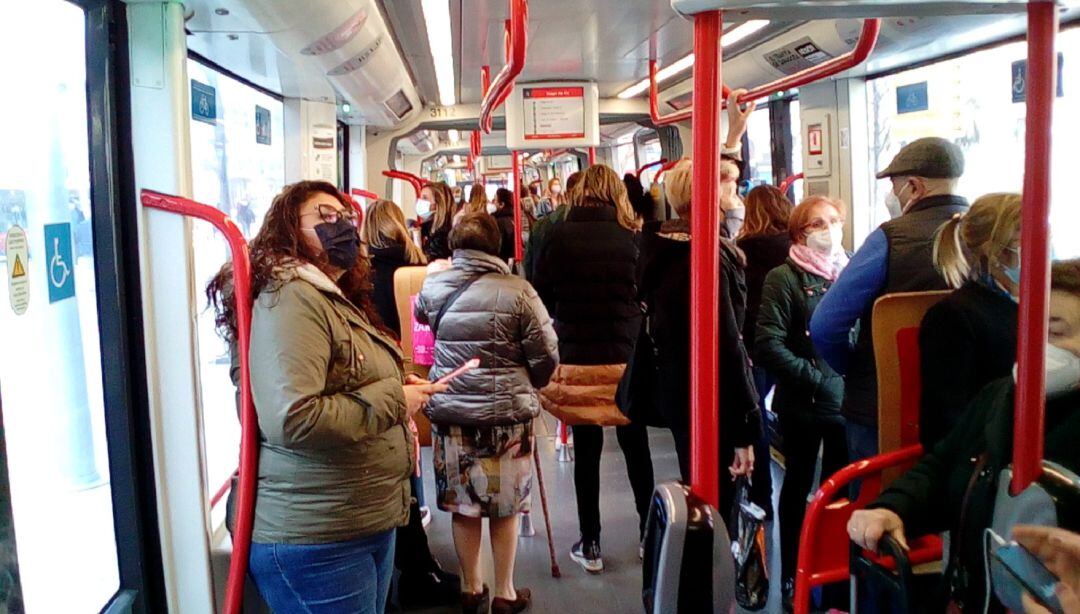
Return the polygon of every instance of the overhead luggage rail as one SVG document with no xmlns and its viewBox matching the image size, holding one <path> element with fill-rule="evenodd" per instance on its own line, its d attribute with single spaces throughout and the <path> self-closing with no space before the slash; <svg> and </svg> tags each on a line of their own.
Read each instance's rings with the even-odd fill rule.
<svg viewBox="0 0 1080 614">
<path fill-rule="evenodd" d="M 247 241 L 234 221 L 217 208 L 188 199 L 143 189 L 139 198 L 144 207 L 165 211 L 210 222 L 226 238 L 231 252 L 237 324 L 237 347 L 240 354 L 240 420 L 241 432 L 235 522 L 231 557 L 224 606 L 224 614 L 241 614 L 243 595 L 251 543 L 259 449 L 258 425 L 251 391 L 249 352 L 251 317 L 251 268 Z"/>
<path fill-rule="evenodd" d="M 416 197 L 419 197 L 421 190 L 428 182 L 421 178 L 411 173 L 394 169 L 381 171 L 383 175 L 391 179 L 406 181 L 413 187 Z"/>
<path fill-rule="evenodd" d="M 510 18 L 507 22 L 506 37 L 507 62 L 496 76 L 490 88 L 484 95 L 481 105 L 479 124 L 484 133 L 492 132 L 494 112 L 510 96 L 517 78 L 523 70 L 526 56 L 528 9 L 528 0 L 510 0 Z"/>
<path fill-rule="evenodd" d="M 635 173 L 635 176 L 639 179 L 645 170 L 655 166 L 662 166 L 668 162 L 668 158 L 662 158 L 656 161 L 645 164 L 638 168 Z"/>
</svg>

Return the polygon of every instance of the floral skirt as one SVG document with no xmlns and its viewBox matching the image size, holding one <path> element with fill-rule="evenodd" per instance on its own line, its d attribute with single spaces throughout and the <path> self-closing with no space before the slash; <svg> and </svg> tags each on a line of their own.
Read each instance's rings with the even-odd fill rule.
<svg viewBox="0 0 1080 614">
<path fill-rule="evenodd" d="M 438 506 L 440 510 L 472 517 L 502 518 L 529 511 L 533 474 L 533 426 L 531 422 L 504 426 L 480 427 L 433 425 L 433 454 Z"/>
</svg>

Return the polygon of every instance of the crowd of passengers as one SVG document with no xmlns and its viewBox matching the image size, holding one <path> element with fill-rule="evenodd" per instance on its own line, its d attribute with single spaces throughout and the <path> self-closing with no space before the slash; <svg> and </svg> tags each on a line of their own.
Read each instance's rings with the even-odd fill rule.
<svg viewBox="0 0 1080 614">
<path fill-rule="evenodd" d="M 572 426 L 579 537 L 569 555 L 588 572 L 601 573 L 600 462 L 605 427 L 613 425 L 635 501 L 642 536 L 654 481 L 647 426 L 665 425 L 673 436 L 682 480 L 689 477 L 690 263 L 693 161 L 685 158 L 668 171 L 662 189 L 674 219 L 656 221 L 657 201 L 632 174 L 622 178 L 602 164 L 549 183 L 542 195 L 521 186 L 528 240 L 523 263 L 514 263 L 513 194 L 501 188 L 490 203 L 481 184 L 466 191 L 439 183 L 426 184 L 417 203 L 419 246 L 399 206 L 383 199 L 369 205 L 361 228 L 347 198 L 330 184 L 310 180 L 288 186 L 275 198 L 251 247 L 253 295 L 250 380 L 262 436 L 250 573 L 261 595 L 275 612 L 384 612 L 395 567 L 399 570 L 398 604 L 405 608 L 452 605 L 466 612 L 520 612 L 530 607 L 531 591 L 513 584 L 519 517 L 531 509 L 534 420 L 544 409 Z M 741 109 L 732 99 L 719 179 L 722 216 L 720 309 L 721 509 L 730 509 L 736 475 L 751 478 L 751 500 L 773 517 L 769 455 L 762 422 L 767 404 L 779 417 L 785 466 L 778 507 L 783 607 L 791 609 L 800 528 L 817 469 L 823 477 L 878 452 L 877 382 L 871 333 L 874 300 L 888 293 L 955 289 L 926 314 L 920 331 L 924 457 L 849 521 L 850 539 L 872 551 L 886 534 L 905 546 L 915 536 L 948 531 L 953 541 L 940 592 L 928 601 L 931 612 L 953 604 L 961 611 L 1004 611 L 986 587 L 981 532 L 990 525 L 998 476 L 1011 460 L 1020 263 L 1020 195 L 988 194 L 970 203 L 955 192 L 964 167 L 962 150 L 942 138 L 924 138 L 905 145 L 877 178 L 892 182 L 887 200 L 892 219 L 876 229 L 853 255 L 843 249 L 846 204 L 827 196 L 809 196 L 795 207 L 777 187 L 759 186 L 739 197 L 740 146 L 753 105 Z M 1075 472 L 1080 467 L 1080 260 L 1053 262 L 1047 359 L 1045 457 Z M 443 570 L 428 546 L 418 501 L 422 497 L 412 417 L 422 410 L 431 423 L 438 509 L 449 512 L 461 577 Z M 435 333 L 434 364 L 425 376 L 405 371 L 393 276 L 398 267 L 430 267 L 412 315 Z M 1057 592 L 1066 612 L 1080 612 L 1080 537 L 1054 528 L 1020 528 L 1015 535 L 1061 579 Z M 231 272 L 226 266 L 207 287 L 226 338 L 237 339 Z M 490 589 L 481 568 L 482 518 L 487 518 L 495 573 Z M 481 365 L 442 384 L 437 381 L 476 356 Z M 1025 596 L 1027 612 L 1046 611 Z"/>
</svg>

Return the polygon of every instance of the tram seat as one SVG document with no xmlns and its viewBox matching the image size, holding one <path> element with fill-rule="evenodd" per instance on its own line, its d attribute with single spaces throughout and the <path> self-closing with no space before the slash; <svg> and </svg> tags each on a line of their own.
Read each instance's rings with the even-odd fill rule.
<svg viewBox="0 0 1080 614">
<path fill-rule="evenodd" d="M 951 293 L 948 291 L 896 293 L 883 296 L 876 301 L 873 310 L 873 338 L 878 380 L 879 452 L 884 453 L 919 444 L 919 431 L 921 392 L 919 333 L 923 317 L 928 310 Z"/>
<path fill-rule="evenodd" d="M 922 455 L 922 446 L 916 444 L 854 463 L 837 472 L 822 484 L 808 507 L 802 529 L 797 567 L 794 605 L 796 614 L 807 614 L 810 610 L 810 592 L 815 587 L 848 581 L 850 552 L 846 525 L 855 510 L 863 509 L 878 496 L 886 484 L 888 474 L 910 468 Z M 942 541 L 939 536 L 931 535 L 909 541 L 909 560 L 912 567 L 940 561 L 942 554 Z M 848 498 L 848 487 L 856 480 L 861 481 L 860 494 L 854 502 Z"/>
<path fill-rule="evenodd" d="M 403 353 L 406 373 L 416 373 L 426 376 L 428 367 L 414 364 L 412 360 L 412 330 L 410 324 L 412 320 L 412 310 L 410 298 L 419 294 L 426 276 L 426 266 L 412 266 L 398 268 L 394 275 L 394 294 L 401 327 L 401 338 L 400 343 Z M 421 411 L 413 417 L 418 429 L 418 437 L 422 446 L 431 446 L 431 424 Z"/>
</svg>

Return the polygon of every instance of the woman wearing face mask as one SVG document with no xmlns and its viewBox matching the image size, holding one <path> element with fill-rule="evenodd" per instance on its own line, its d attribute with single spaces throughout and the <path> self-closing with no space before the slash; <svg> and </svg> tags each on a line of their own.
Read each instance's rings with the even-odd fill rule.
<svg viewBox="0 0 1080 614">
<path fill-rule="evenodd" d="M 464 216 L 482 212 L 489 211 L 488 203 L 485 190 L 483 184 L 476 183 L 471 186 L 470 191 L 469 200 L 454 216 L 452 225 L 456 225 Z"/>
<path fill-rule="evenodd" d="M 406 423 L 432 395 L 447 388 L 404 378 L 401 353 L 390 332 L 382 325 L 371 300 L 371 272 L 366 259 L 360 257 L 355 215 L 345 197 L 327 182 L 305 181 L 287 186 L 273 201 L 260 231 L 250 244 L 252 269 L 251 384 L 260 430 L 260 461 L 249 571 L 262 597 L 275 612 L 330 611 L 377 613 L 384 611 L 392 572 L 395 530 L 408 519 L 412 437 Z M 236 315 L 231 268 L 223 267 L 206 289 L 216 310 L 218 327 L 230 341 L 236 340 Z"/>
<path fill-rule="evenodd" d="M 843 380 L 818 355 L 807 333 L 808 324 L 815 308 L 848 261 L 841 244 L 844 219 L 840 202 L 823 197 L 809 197 L 792 210 L 789 220 L 789 234 L 792 242 L 786 262 L 767 274 L 762 290 L 754 348 L 755 365 L 765 370 L 777 382 L 772 407 L 779 416 L 784 434 L 783 445 L 786 470 L 779 503 L 780 541 L 784 608 L 790 610 L 793 597 L 799 538 L 808 495 L 814 490 L 813 482 L 819 448 L 823 448 L 821 475 L 830 476 L 847 464 L 845 429 L 840 407 L 843 396 Z"/>
<path fill-rule="evenodd" d="M 514 215 L 512 199 L 512 194 L 508 189 L 500 188 L 496 191 L 495 200 L 487 211 L 492 214 L 496 220 L 501 234 L 500 258 L 504 261 L 508 261 L 515 257 L 515 236 Z"/>
<path fill-rule="evenodd" d="M 954 427 L 920 462 L 895 481 L 865 510 L 855 512 L 848 523 L 849 537 L 860 546 L 874 551 L 886 533 L 906 547 L 907 538 L 950 531 L 950 557 L 945 574 L 941 602 L 927 605 L 927 611 L 946 611 L 946 600 L 951 600 L 964 612 L 981 612 L 988 599 L 991 613 L 1004 612 L 1005 608 L 986 592 L 984 561 L 984 532 L 991 524 L 999 476 L 1012 460 L 1015 382 L 1009 375 L 986 386 L 971 402 Z M 1080 334 L 1080 259 L 1052 264 L 1049 315 L 1049 344 L 1047 348 L 1044 458 L 1075 472 L 1080 472 Z"/>
<path fill-rule="evenodd" d="M 440 182 L 426 184 L 421 190 L 420 197 L 416 202 L 416 211 L 421 220 L 421 233 L 424 253 L 429 262 L 440 259 L 448 259 L 451 255 L 448 239 L 449 233 L 452 226 L 452 192 L 447 184 Z"/>
<path fill-rule="evenodd" d="M 920 334 L 922 389 L 919 439 L 927 449 L 947 434 L 969 402 L 986 384 L 1008 374 L 1015 359 L 1017 336 L 1021 195 L 988 194 L 975 201 L 968 213 L 956 215 L 938 230 L 934 243 L 934 260 L 936 268 L 955 291 L 927 312 L 922 322 Z"/>
</svg>

